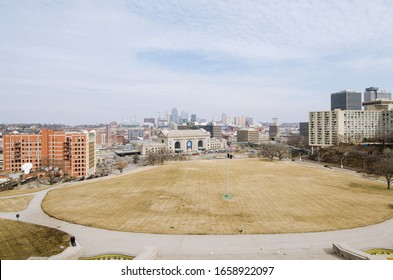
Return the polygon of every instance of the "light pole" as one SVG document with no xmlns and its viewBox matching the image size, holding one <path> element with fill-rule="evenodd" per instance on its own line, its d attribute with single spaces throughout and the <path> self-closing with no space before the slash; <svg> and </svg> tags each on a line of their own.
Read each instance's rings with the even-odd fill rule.
<svg viewBox="0 0 393 280">
<path fill-rule="evenodd" d="M 341 159 L 341 168 L 343 168 L 343 156 Z"/>
</svg>

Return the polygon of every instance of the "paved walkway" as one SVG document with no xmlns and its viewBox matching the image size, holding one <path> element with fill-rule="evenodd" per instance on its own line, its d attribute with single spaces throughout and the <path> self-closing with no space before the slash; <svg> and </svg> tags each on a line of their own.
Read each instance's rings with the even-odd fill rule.
<svg viewBox="0 0 393 280">
<path fill-rule="evenodd" d="M 147 246 L 157 246 L 160 259 L 320 259 L 338 259 L 332 252 L 332 243 L 345 243 L 356 249 L 362 249 L 382 247 L 387 248 L 393 248 L 393 219 L 379 224 L 354 229 L 312 233 L 244 235 L 179 235 L 145 234 L 113 231 L 88 227 L 70 223 L 52 218 L 43 212 L 41 205 L 42 200 L 52 188 L 31 194 L 25 194 L 34 197 L 26 210 L 17 212 L 0 212 L 0 218 L 16 220 L 16 213 L 20 214 L 20 221 L 57 228 L 74 236 L 82 247 L 82 256 L 90 256 L 108 253 L 123 253 L 129 255 L 137 255 Z"/>
</svg>

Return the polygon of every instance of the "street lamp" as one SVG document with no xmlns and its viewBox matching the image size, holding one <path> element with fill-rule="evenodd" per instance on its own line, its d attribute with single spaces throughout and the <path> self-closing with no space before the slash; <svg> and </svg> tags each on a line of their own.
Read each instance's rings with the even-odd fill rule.
<svg viewBox="0 0 393 280">
<path fill-rule="evenodd" d="M 341 159 L 341 168 L 343 168 L 343 156 Z"/>
</svg>

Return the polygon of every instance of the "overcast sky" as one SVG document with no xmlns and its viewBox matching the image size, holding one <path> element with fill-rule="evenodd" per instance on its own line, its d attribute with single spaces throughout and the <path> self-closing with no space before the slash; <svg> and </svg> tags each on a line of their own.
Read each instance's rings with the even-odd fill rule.
<svg viewBox="0 0 393 280">
<path fill-rule="evenodd" d="M 204 118 L 219 120 L 223 112 L 230 116 L 243 115 L 253 117 L 255 121 L 269 122 L 275 116 L 282 122 L 307 121 L 309 111 L 330 110 L 330 93 L 346 89 L 361 91 L 372 85 L 393 92 L 393 1 L 261 1 L 236 1 L 202 0 L 177 1 L 119 0 L 103 1 L 72 0 L 25 1 L 0 0 L 0 123 L 31 122 L 73 124 L 118 121 L 130 116 L 141 122 L 144 117 L 156 117 L 175 107 Z"/>
</svg>

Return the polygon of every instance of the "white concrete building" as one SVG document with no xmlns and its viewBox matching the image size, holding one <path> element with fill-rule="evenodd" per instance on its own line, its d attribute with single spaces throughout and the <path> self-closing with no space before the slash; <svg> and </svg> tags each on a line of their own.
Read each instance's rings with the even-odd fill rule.
<svg viewBox="0 0 393 280">
<path fill-rule="evenodd" d="M 165 144 L 156 142 L 143 142 L 141 146 L 141 155 L 142 157 L 146 157 L 149 153 L 150 152 L 156 153 L 157 152 L 161 150 L 163 150 L 167 148 L 167 147 Z"/>
<path fill-rule="evenodd" d="M 158 133 L 157 137 L 157 141 L 160 143 L 165 144 L 169 152 L 174 152 L 178 153 L 187 152 L 196 152 L 211 149 L 210 143 L 210 133 L 202 129 L 197 130 L 162 130 Z"/>
<path fill-rule="evenodd" d="M 393 131 L 393 110 L 336 110 L 332 111 L 309 112 L 309 145 L 312 147 L 322 147 L 334 145 L 341 143 L 360 143 L 368 139 L 376 138 L 382 135 L 390 135 Z"/>
</svg>

